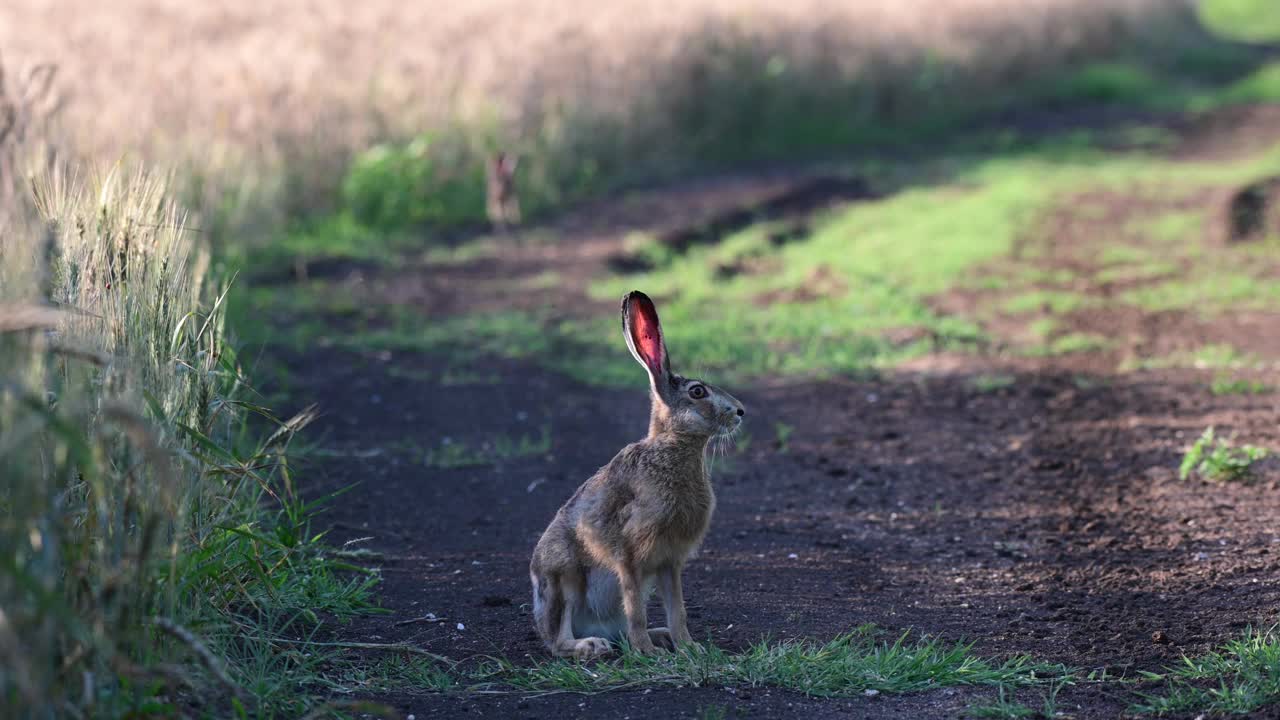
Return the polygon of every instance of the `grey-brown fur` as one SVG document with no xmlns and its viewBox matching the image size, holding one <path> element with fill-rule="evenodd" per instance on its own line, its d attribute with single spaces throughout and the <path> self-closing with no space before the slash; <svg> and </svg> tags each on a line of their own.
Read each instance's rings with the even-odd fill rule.
<svg viewBox="0 0 1280 720">
<path fill-rule="evenodd" d="M 515 174 L 518 163 L 518 157 L 504 152 L 497 152 L 487 161 L 486 184 L 486 214 L 495 230 L 504 231 L 511 225 L 518 224 L 522 218 L 515 185 Z"/>
<path fill-rule="evenodd" d="M 744 413 L 741 403 L 721 389 L 671 372 L 655 309 L 646 295 L 635 291 L 623 299 L 623 333 L 631 352 L 650 374 L 651 415 L 648 437 L 627 446 L 583 484 L 559 510 L 535 547 L 530 569 L 533 587 L 535 627 L 549 650 L 556 655 L 586 659 L 609 652 L 610 642 L 625 638 L 637 652 L 652 653 L 657 645 L 669 648 L 692 642 L 687 626 L 681 581 L 682 567 L 704 538 L 716 504 L 703 459 L 710 438 L 736 430 Z M 667 627 L 651 630 L 647 628 L 646 601 L 655 587 L 663 598 Z"/>
</svg>

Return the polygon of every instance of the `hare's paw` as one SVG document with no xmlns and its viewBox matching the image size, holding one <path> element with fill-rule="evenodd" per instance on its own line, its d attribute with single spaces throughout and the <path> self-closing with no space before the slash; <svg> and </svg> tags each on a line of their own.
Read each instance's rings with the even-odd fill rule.
<svg viewBox="0 0 1280 720">
<path fill-rule="evenodd" d="M 609 642 L 603 638 L 597 637 L 581 638 L 575 642 L 573 655 L 576 659 L 584 661 L 590 660 L 607 655 L 613 650 Z"/>
</svg>

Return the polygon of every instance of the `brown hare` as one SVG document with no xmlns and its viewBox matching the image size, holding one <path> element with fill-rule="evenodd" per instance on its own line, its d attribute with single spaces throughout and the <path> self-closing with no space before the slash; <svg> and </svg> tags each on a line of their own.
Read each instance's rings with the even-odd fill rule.
<svg viewBox="0 0 1280 720">
<path fill-rule="evenodd" d="M 658 645 L 669 650 L 692 642 L 687 626 L 681 580 L 682 567 L 704 538 L 716 504 L 703 457 L 711 438 L 736 431 L 746 413 L 742 404 L 728 393 L 702 381 L 677 375 L 671 369 L 655 304 L 644 294 L 635 290 L 622 300 L 622 328 L 627 347 L 649 374 L 651 409 L 648 437 L 627 446 L 580 487 L 558 512 L 539 540 L 530 565 L 535 626 L 551 653 L 586 660 L 610 652 L 610 641 L 626 640 L 636 652 L 653 653 Z M 646 602 L 656 584 L 665 608 L 666 628 L 648 629 Z"/>
<path fill-rule="evenodd" d="M 521 219 L 520 207 L 515 187 L 515 174 L 518 162 L 518 157 L 504 152 L 497 152 L 487 161 L 486 208 L 487 217 L 495 230 L 504 231 L 511 225 L 518 224 Z"/>
</svg>

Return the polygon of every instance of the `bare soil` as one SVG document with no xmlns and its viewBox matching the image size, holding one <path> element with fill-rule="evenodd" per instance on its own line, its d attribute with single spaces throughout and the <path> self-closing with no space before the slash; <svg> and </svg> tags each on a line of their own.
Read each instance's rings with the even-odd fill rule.
<svg viewBox="0 0 1280 720">
<path fill-rule="evenodd" d="M 1118 373 L 1120 357 L 1110 350 L 1064 361 L 975 356 L 930 358 L 871 380 L 773 381 L 729 389 L 746 403 L 753 441 L 745 452 L 719 460 L 713 474 L 720 505 L 704 548 L 685 573 L 692 629 L 697 637 L 737 650 L 765 636 L 826 638 L 866 623 L 974 642 L 975 653 L 997 658 L 1019 653 L 1117 675 L 1160 669 L 1236 636 L 1248 625 L 1272 625 L 1280 605 L 1280 469 L 1267 464 L 1252 484 L 1211 484 L 1176 476 L 1182 452 L 1206 426 L 1280 448 L 1277 396 L 1212 396 L 1206 373 L 1186 370 Z M 280 359 L 290 368 L 292 392 L 328 411 L 318 425 L 324 447 L 348 452 L 310 467 L 317 490 L 357 484 L 325 514 L 339 540 L 368 537 L 365 546 L 384 554 L 381 601 L 391 614 L 355 620 L 340 633 L 366 642 L 409 642 L 458 660 L 493 654 L 526 664 L 546 657 L 530 626 L 527 560 L 539 533 L 576 486 L 646 428 L 647 398 L 640 387 L 616 390 L 587 386 L 529 363 L 492 359 L 468 367 L 477 383 L 442 382 L 450 359 L 419 353 L 364 352 L 320 348 Z M 619 206 L 593 205 L 552 227 L 564 240 L 457 267 L 350 268 L 346 280 L 370 301 L 408 305 L 430 317 L 531 303 L 566 315 L 613 314 L 615 307 L 587 299 L 581 285 L 617 253 L 627 232 L 655 228 L 655 218 L 703 216 L 776 191 L 772 180 L 652 191 Z M 729 717 L 950 718 L 992 692 L 951 688 L 917 695 L 822 700 L 773 689 L 635 689 L 592 695 L 408 694 L 379 698 L 416 717 L 691 717 L 723 709 Z M 1164 348 L 1225 342 L 1280 359 L 1274 315 L 1207 324 L 1193 316 L 1079 316 L 1079 327 Z M 535 436 L 550 427 L 550 453 L 455 469 L 430 468 L 405 446 L 438 447 L 445 438 L 475 447 L 498 436 Z M 1075 718 L 1117 718 L 1132 699 L 1127 690 L 1086 684 L 1065 690 L 1059 702 Z M 567 281 L 533 293 L 512 290 L 518 280 L 552 268 Z M 1008 387 L 980 390 L 973 379 L 996 372 L 1014 377 Z M 1280 123 L 1258 125 L 1252 117 L 1235 126 L 1280 137 Z M 773 441 L 779 421 L 796 428 L 785 447 Z M 1196 153 L 1218 146 L 1197 134 Z M 432 613 L 439 621 L 396 624 Z"/>
</svg>

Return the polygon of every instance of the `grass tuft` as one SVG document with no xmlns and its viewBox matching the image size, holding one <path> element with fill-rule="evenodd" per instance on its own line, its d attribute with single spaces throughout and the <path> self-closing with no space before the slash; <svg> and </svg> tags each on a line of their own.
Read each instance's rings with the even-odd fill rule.
<svg viewBox="0 0 1280 720">
<path fill-rule="evenodd" d="M 491 661 L 479 674 L 491 682 L 524 691 L 568 691 L 590 693 L 642 684 L 681 687 L 775 687 L 815 697 L 857 696 L 872 691 L 883 693 L 910 693 L 951 686 L 987 686 L 1018 687 L 1068 678 L 1070 672 L 1062 665 L 1037 663 L 1022 655 L 997 664 L 972 655 L 970 646 L 927 637 L 911 640 L 905 634 L 891 640 L 882 639 L 882 633 L 870 625 L 823 643 L 810 640 L 763 641 L 740 653 L 730 653 L 713 646 L 690 648 L 672 654 L 644 656 L 629 652 L 614 660 L 589 665 L 559 660 L 519 668 L 503 660 Z"/>
<path fill-rule="evenodd" d="M 1161 692 L 1143 694 L 1131 709 L 1137 713 L 1157 715 L 1207 713 L 1211 714 L 1248 713 L 1280 701 L 1280 638 L 1275 627 L 1262 631 L 1250 628 L 1238 639 L 1230 641 L 1216 651 L 1196 658 L 1184 657 L 1181 666 L 1169 669 L 1165 678 L 1165 686 Z"/>
<path fill-rule="evenodd" d="M 210 257 L 162 182 L 118 167 L 100 175 L 57 171 L 35 177 L 33 198 L 21 197 L 16 215 L 0 214 L 0 476 L 0 717 L 29 717 L 24 708 L 53 708 L 72 717 L 179 716 L 198 703 L 215 716 L 302 714 L 317 658 L 253 639 L 269 632 L 314 632 L 330 622 L 369 610 L 377 575 L 342 560 L 310 526 L 323 501 L 303 500 L 288 459 L 292 438 L 314 417 L 311 411 L 280 419 L 266 409 L 251 388 L 224 327 L 227 290 L 212 274 Z"/>
<path fill-rule="evenodd" d="M 1259 395 L 1271 392 L 1271 388 L 1265 383 L 1259 380 L 1251 380 L 1223 375 L 1213 377 L 1210 388 L 1212 393 L 1216 396 L 1235 395 Z"/>
<path fill-rule="evenodd" d="M 1179 475 L 1184 480 L 1194 474 L 1214 482 L 1244 481 L 1250 478 L 1252 464 L 1268 455 L 1267 449 L 1250 445 L 1234 446 L 1229 441 L 1215 437 L 1214 428 L 1209 426 L 1185 454 L 1179 469 Z"/>
</svg>

